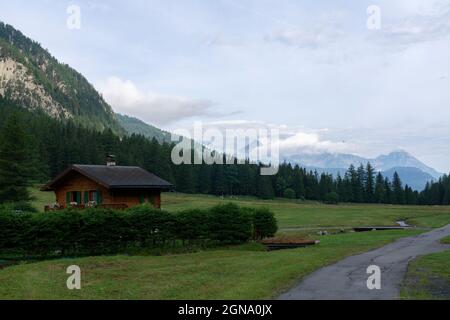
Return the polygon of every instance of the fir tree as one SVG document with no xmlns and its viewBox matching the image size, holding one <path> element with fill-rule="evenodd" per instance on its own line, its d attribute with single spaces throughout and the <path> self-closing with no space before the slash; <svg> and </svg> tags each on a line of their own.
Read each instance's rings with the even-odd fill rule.
<svg viewBox="0 0 450 320">
<path fill-rule="evenodd" d="M 405 204 L 405 193 L 402 184 L 401 180 L 397 172 L 395 172 L 393 178 L 392 186 L 393 190 L 393 196 L 392 203 L 395 204 Z"/>
<path fill-rule="evenodd" d="M 375 171 L 371 164 L 367 163 L 366 169 L 365 180 L 365 201 L 369 203 L 373 203 L 374 202 L 375 190 L 375 183 L 374 179 Z"/>
<path fill-rule="evenodd" d="M 30 197 L 27 188 L 29 184 L 30 169 L 26 166 L 29 165 L 29 156 L 27 153 L 27 140 L 26 135 L 17 114 L 13 113 L 9 118 L 0 133 L 0 203 L 10 202 L 29 201 Z"/>
<path fill-rule="evenodd" d="M 386 192 L 385 183 L 383 175 L 382 175 L 380 171 L 377 175 L 375 184 L 374 201 L 376 203 L 384 203 L 387 201 Z"/>
</svg>

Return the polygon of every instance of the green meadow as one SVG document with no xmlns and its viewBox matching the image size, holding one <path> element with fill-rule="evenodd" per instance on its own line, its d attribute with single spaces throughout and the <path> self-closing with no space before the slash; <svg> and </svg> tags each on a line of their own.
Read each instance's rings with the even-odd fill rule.
<svg viewBox="0 0 450 320">
<path fill-rule="evenodd" d="M 321 267 L 334 263 L 348 256 L 364 252 L 385 245 L 399 238 L 418 234 L 424 230 L 408 230 L 355 233 L 350 231 L 349 227 L 372 225 L 395 225 L 396 221 L 403 220 L 421 227 L 437 227 L 450 223 L 450 207 L 436 207 L 344 204 L 332 206 L 318 203 L 279 199 L 268 201 L 247 197 L 224 198 L 211 196 L 168 193 L 162 197 L 163 209 L 175 212 L 190 208 L 205 208 L 221 203 L 233 202 L 242 206 L 270 208 L 275 214 L 280 228 L 279 237 L 306 237 L 320 240 L 320 244 L 305 248 L 268 252 L 259 244 L 253 243 L 181 254 L 149 255 L 121 255 L 52 260 L 32 263 L 24 263 L 0 270 L 0 299 L 266 299 L 273 298 L 299 281 L 305 276 Z M 82 289 L 71 291 L 66 288 L 66 267 L 76 264 L 82 269 Z M 34 190 L 35 206 L 41 210 L 46 203 L 53 201 L 51 195 Z M 317 236 L 317 230 L 330 230 L 331 234 L 326 236 Z"/>
</svg>

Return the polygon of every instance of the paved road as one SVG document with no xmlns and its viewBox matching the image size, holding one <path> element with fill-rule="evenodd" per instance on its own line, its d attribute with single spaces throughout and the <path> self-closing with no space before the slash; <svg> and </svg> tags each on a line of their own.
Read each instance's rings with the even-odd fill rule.
<svg viewBox="0 0 450 320">
<path fill-rule="evenodd" d="M 359 255 L 349 257 L 333 265 L 321 269 L 308 276 L 298 285 L 286 293 L 281 295 L 278 299 L 285 300 L 325 300 L 329 299 L 348 300 L 397 299 L 400 294 L 400 287 L 406 273 L 408 264 L 415 257 L 446 250 L 450 250 L 450 245 L 439 244 L 439 240 L 450 235 L 450 224 L 445 227 L 413 237 L 403 238 L 381 248 Z M 381 290 L 368 290 L 367 285 L 367 280 L 369 276 L 366 272 L 369 265 L 378 265 L 381 269 Z"/>
</svg>

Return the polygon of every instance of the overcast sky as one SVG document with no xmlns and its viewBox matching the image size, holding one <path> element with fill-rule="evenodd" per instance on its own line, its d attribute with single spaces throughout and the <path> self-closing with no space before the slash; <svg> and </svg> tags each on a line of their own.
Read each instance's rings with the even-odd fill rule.
<svg viewBox="0 0 450 320">
<path fill-rule="evenodd" d="M 403 148 L 442 172 L 450 172 L 450 0 L 356 0 L 352 1 L 248 0 L 75 1 L 44 1 L 0 0 L 0 20 L 10 24 L 40 43 L 62 62 L 67 63 L 82 73 L 95 85 L 117 112 L 133 115 L 165 129 L 172 130 L 192 125 L 193 121 L 200 120 L 220 126 L 234 126 L 269 125 L 281 128 L 293 145 L 310 150 L 353 153 L 365 156 L 372 156 Z M 67 29 L 67 7 L 76 4 L 81 8 L 81 29 Z M 367 8 L 376 4 L 381 10 L 381 28 L 373 31 L 367 27 Z"/>
</svg>

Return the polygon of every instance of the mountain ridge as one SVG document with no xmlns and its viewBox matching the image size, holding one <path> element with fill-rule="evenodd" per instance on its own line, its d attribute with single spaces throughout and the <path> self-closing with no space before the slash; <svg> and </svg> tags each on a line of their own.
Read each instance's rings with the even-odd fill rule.
<svg viewBox="0 0 450 320">
<path fill-rule="evenodd" d="M 316 167 L 325 169 L 329 168 L 338 169 L 347 169 L 351 165 L 358 166 L 361 164 L 365 165 L 369 162 L 374 166 L 377 171 L 386 171 L 395 167 L 413 167 L 418 168 L 424 172 L 430 174 L 433 178 L 438 179 L 442 174 L 422 162 L 404 150 L 399 151 L 393 151 L 386 155 L 381 155 L 375 158 L 367 158 L 356 155 L 348 154 L 331 153 L 301 154 L 297 154 L 283 157 L 283 160 L 308 167 Z"/>
<path fill-rule="evenodd" d="M 66 64 L 62 64 L 38 43 L 23 34 L 10 25 L 0 22 L 0 96 L 13 102 L 22 107 L 31 110 L 41 110 L 51 117 L 61 120 L 71 120 L 86 127 L 94 128 L 98 130 L 110 129 L 117 134 L 123 134 L 124 130 L 120 126 L 111 107 L 88 81 L 84 76 Z"/>
<path fill-rule="evenodd" d="M 306 154 L 298 154 L 285 157 L 282 160 L 302 166 L 310 170 L 316 171 L 319 173 L 327 173 L 336 176 L 339 174 L 343 175 L 351 165 L 358 166 L 370 163 L 375 167 L 376 171 L 380 172 L 385 176 L 391 178 L 396 171 L 404 182 L 414 189 L 419 191 L 423 190 L 427 182 L 436 181 L 443 175 L 434 169 L 428 166 L 404 150 L 397 150 L 389 153 L 381 155 L 375 158 L 365 158 L 360 156 L 349 154 L 336 154 L 328 153 Z"/>
<path fill-rule="evenodd" d="M 166 142 L 167 143 L 171 143 L 171 133 L 165 131 L 149 124 L 148 124 L 141 120 L 135 117 L 118 113 L 116 113 L 116 116 L 120 125 L 121 125 L 128 134 L 139 134 L 151 139 L 155 138 L 160 143 Z"/>
</svg>

